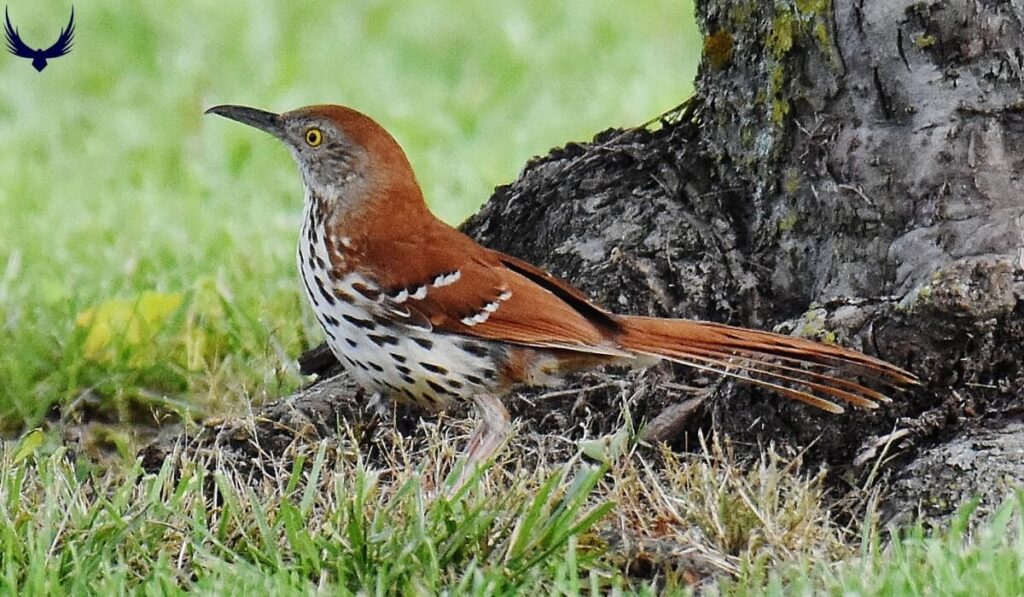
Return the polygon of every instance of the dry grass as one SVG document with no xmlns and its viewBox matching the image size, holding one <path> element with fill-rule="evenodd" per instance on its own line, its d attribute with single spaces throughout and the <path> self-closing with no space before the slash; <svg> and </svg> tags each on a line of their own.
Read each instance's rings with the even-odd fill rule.
<svg viewBox="0 0 1024 597">
<path fill-rule="evenodd" d="M 513 594 L 531 591 L 547 594 L 688 592 L 694 590 L 733 594 L 842 592 L 848 588 L 866 594 L 928 586 L 937 593 L 965 594 L 946 589 L 958 573 L 996 592 L 1024 585 L 1018 566 L 1024 547 L 1014 523 L 1019 504 L 1009 504 L 971 540 L 964 521 L 947 535 L 912 530 L 886 543 L 871 523 L 857 523 L 864 534 L 852 534 L 834 521 L 825 502 L 822 473 L 809 476 L 800 471 L 799 459 L 767 447 L 758 458 L 739 458 L 726 439 L 710 436 L 685 455 L 635 444 L 626 417 L 620 432 L 587 440 L 606 447 L 603 462 L 592 461 L 563 437 L 519 431 L 494 464 L 454 496 L 445 488 L 472 425 L 465 419 L 425 422 L 409 436 L 385 425 L 370 433 L 351 425 L 326 434 L 298 427 L 288 445 L 260 445 L 263 422 L 251 415 L 212 434 L 184 439 L 148 474 L 138 461 L 121 467 L 101 466 L 36 432 L 0 449 L 0 593 L 241 592 L 257 591 L 281 594 L 380 592 Z"/>
<path fill-rule="evenodd" d="M 702 437 L 697 453 L 685 455 L 635 444 L 627 409 L 620 430 L 604 438 L 592 438 L 581 443 L 604 445 L 603 462 L 589 459 L 570 438 L 518 429 L 510 443 L 486 472 L 452 502 L 444 486 L 454 477 L 459 452 L 471 431 L 472 420 L 457 419 L 423 422 L 413 434 L 404 437 L 385 421 L 370 437 L 357 426 L 345 426 L 340 433 L 312 442 L 308 432 L 299 429 L 290 445 L 270 451 L 260 446 L 260 424 L 250 416 L 212 440 L 208 436 L 178 447 L 169 461 L 211 467 L 228 494 L 251 496 L 247 506 L 233 505 L 243 522 L 257 516 L 274 516 L 295 490 L 297 469 L 308 477 L 319 452 L 324 462 L 314 490 L 310 488 L 309 532 L 324 533 L 323 521 L 345 507 L 341 487 L 365 492 L 360 502 L 365 513 L 406 512 L 390 522 L 400 528 L 416 522 L 425 510 L 451 503 L 487 504 L 490 515 L 502 519 L 506 534 L 491 528 L 480 540 L 496 548 L 488 557 L 506 567 L 513 558 L 511 548 L 519 526 L 530 522 L 526 514 L 539 495 L 560 501 L 573 494 L 577 513 L 609 511 L 573 541 L 591 562 L 578 573 L 601 579 L 601 586 L 681 588 L 740 576 L 747 565 L 772 566 L 808 557 L 833 561 L 852 553 L 841 528 L 832 521 L 823 498 L 823 472 L 809 478 L 799 473 L 799 459 L 785 459 L 770 447 L 754 462 L 738 459 L 726 440 Z M 582 496 L 578 483 L 592 473 L 595 485 Z M 418 504 L 415 513 L 394 505 L 412 499 Z M 276 550 L 289 550 L 281 536 Z M 594 454 L 592 444 L 583 451 Z"/>
</svg>

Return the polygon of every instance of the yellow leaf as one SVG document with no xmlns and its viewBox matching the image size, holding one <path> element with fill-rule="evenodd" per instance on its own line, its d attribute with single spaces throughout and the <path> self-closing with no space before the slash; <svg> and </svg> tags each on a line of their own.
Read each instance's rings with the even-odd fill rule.
<svg viewBox="0 0 1024 597">
<path fill-rule="evenodd" d="M 133 348 L 139 350 L 139 356 L 132 358 L 132 366 L 145 365 L 153 351 L 150 345 L 170 316 L 174 314 L 181 304 L 183 297 L 181 293 L 161 293 L 147 290 L 134 299 L 112 299 L 80 313 L 76 318 L 76 323 L 88 331 L 83 347 L 84 355 L 92 361 L 107 362 L 112 360 L 118 348 Z"/>
<path fill-rule="evenodd" d="M 34 454 L 43 443 L 45 439 L 45 434 L 41 429 L 36 428 L 23 436 L 19 441 L 13 457 L 13 463 L 17 464 Z"/>
</svg>

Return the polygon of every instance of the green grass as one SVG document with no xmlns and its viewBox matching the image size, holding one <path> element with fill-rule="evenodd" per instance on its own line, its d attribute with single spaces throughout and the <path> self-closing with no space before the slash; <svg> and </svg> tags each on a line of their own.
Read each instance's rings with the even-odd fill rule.
<svg viewBox="0 0 1024 597">
<path fill-rule="evenodd" d="M 0 141 L 6 149 L 0 163 L 0 382 L 0 432 L 33 427 L 56 409 L 67 421 L 99 415 L 151 423 L 171 412 L 217 413 L 284 393 L 298 384 L 293 358 L 321 337 L 301 303 L 292 259 L 301 205 L 301 184 L 289 154 L 271 139 L 201 112 L 216 103 L 243 103 L 278 111 L 318 102 L 346 103 L 369 113 L 393 132 L 406 148 L 435 211 L 455 223 L 487 199 L 493 186 L 511 181 L 528 158 L 570 140 L 586 139 L 605 127 L 638 124 L 678 103 L 689 94 L 699 46 L 689 1 L 657 0 L 634 6 L 606 0 L 498 3 L 472 0 L 457 3 L 360 1 L 318 5 L 185 1 L 173 6 L 118 0 L 77 7 L 75 49 L 39 74 L 27 62 L 4 53 L 0 61 Z M 67 22 L 68 4 L 51 0 L 11 5 L 11 17 L 27 44 L 44 45 Z M 101 333 L 75 323 L 90 307 Z"/>
<path fill-rule="evenodd" d="M 28 451 L 0 451 L 0 464 L 7 473 L 0 480 L 0 590 L 3 594 L 128 593 L 165 594 L 187 589 L 212 594 L 259 594 L 356 593 L 436 594 L 441 590 L 510 594 L 524 590 L 574 593 L 581 587 L 610 587 L 616 582 L 613 574 L 595 563 L 595 548 L 579 545 L 612 505 L 607 502 L 592 505 L 587 501 L 605 471 L 597 467 L 574 467 L 572 462 L 531 485 L 468 487 L 452 498 L 426 498 L 420 475 L 406 475 L 393 485 L 381 484 L 378 473 L 328 450 L 328 443 L 312 444 L 275 483 L 260 483 L 211 457 L 196 460 L 168 459 L 158 474 L 145 475 L 138 466 L 101 472 L 73 466 L 64 448 L 46 456 Z"/>
<path fill-rule="evenodd" d="M 851 595 L 888 595 L 1013 596 L 1024 593 L 1024 493 L 1008 500 L 988 519 L 974 516 L 978 503 L 967 504 L 960 509 L 949 530 L 931 531 L 919 524 L 910 529 L 897 531 L 893 537 L 883 541 L 878 531 L 869 527 L 858 557 L 839 563 L 830 563 L 806 559 L 798 565 L 791 565 L 777 571 L 757 566 L 749 566 L 750 575 L 729 586 L 727 592 L 739 595 L 814 595 L 818 594 Z M 976 527 L 972 533 L 967 531 L 972 525 Z"/>
<path fill-rule="evenodd" d="M 476 477 L 457 495 L 430 495 L 450 466 L 450 442 L 436 426 L 427 426 L 428 448 L 415 451 L 398 437 L 387 468 L 377 470 L 363 463 L 345 431 L 321 442 L 297 442 L 282 454 L 265 454 L 252 462 L 234 462 L 215 451 L 175 452 L 155 475 L 143 472 L 138 464 L 102 469 L 62 447 L 39 442 L 39 433 L 0 450 L 0 594 L 176 594 L 185 590 L 208 594 L 440 594 L 686 594 L 693 580 L 726 595 L 1018 595 L 1024 588 L 1024 492 L 1009 500 L 989 520 L 976 516 L 972 505 L 963 509 L 951 529 L 934 531 L 918 526 L 887 540 L 872 522 L 864 525 L 861 547 L 831 521 L 821 505 L 821 479 L 794 473 L 788 463 L 771 454 L 757 462 L 738 463 L 717 441 L 685 461 L 670 461 L 656 472 L 639 452 L 626 453 L 603 467 L 571 460 L 523 464 L 520 455 L 506 451 L 494 469 Z M 608 550 L 608 533 L 652 544 L 641 549 L 656 571 L 648 578 L 626 575 L 629 564 Z M 721 576 L 695 578 L 673 564 L 681 553 L 704 554 Z M 676 555 L 656 551 L 666 544 L 677 546 Z"/>
</svg>

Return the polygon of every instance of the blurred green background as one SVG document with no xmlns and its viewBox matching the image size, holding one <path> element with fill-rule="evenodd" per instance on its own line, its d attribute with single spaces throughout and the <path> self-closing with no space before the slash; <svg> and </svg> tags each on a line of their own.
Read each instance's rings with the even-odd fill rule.
<svg viewBox="0 0 1024 597">
<path fill-rule="evenodd" d="M 571 140 L 585 140 L 604 127 L 636 125 L 676 105 L 689 94 L 700 47 L 690 0 L 648 0 L 636 3 L 590 0 L 495 2 L 355 1 L 341 3 L 145 2 L 114 0 L 77 5 L 74 50 L 38 74 L 26 59 L 0 55 L 0 269 L 0 431 L 15 432 L 47 418 L 150 422 L 184 413 L 208 414 L 281 394 L 300 383 L 293 357 L 321 337 L 300 298 L 292 259 L 301 206 L 301 184 L 287 151 L 272 139 L 221 119 L 201 116 L 205 108 L 218 103 L 241 103 L 277 111 L 312 103 L 345 103 L 370 114 L 390 130 L 406 149 L 435 212 L 455 224 L 484 202 L 495 185 L 510 182 L 528 158 Z M 68 19 L 70 3 L 21 1 L 9 4 L 10 18 L 30 47 L 50 46 Z"/>
</svg>

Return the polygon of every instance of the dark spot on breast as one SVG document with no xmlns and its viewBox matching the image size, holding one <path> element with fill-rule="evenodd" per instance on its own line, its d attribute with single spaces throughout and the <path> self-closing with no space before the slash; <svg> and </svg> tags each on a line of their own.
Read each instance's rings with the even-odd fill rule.
<svg viewBox="0 0 1024 597">
<path fill-rule="evenodd" d="M 441 366 L 432 363 L 420 362 L 420 366 L 426 370 L 437 374 L 444 375 L 448 375 L 448 370 Z"/>
<path fill-rule="evenodd" d="M 450 387 L 454 389 L 461 389 L 464 385 L 456 379 L 448 378 L 445 383 Z"/>
<path fill-rule="evenodd" d="M 356 366 L 356 362 L 351 358 L 347 356 L 345 356 L 345 360 L 352 366 L 354 367 Z"/>
<path fill-rule="evenodd" d="M 328 314 L 324 315 L 325 322 L 333 326 L 337 327 L 340 323 L 336 318 Z"/>
<path fill-rule="evenodd" d="M 317 255 L 316 254 L 315 259 L 317 266 L 321 269 L 326 269 L 326 265 L 322 258 Z"/>
<path fill-rule="evenodd" d="M 312 252 L 308 257 L 307 261 L 308 267 L 311 269 L 316 269 L 315 261 Z"/>
<path fill-rule="evenodd" d="M 357 347 L 358 343 L 354 340 L 350 338 L 345 338 L 345 340 L 349 345 L 349 346 L 353 348 Z"/>
<path fill-rule="evenodd" d="M 327 336 L 332 340 L 337 340 L 336 336 L 335 335 L 332 331 L 325 326 L 323 326 L 324 331 Z"/>
<path fill-rule="evenodd" d="M 368 361 L 369 366 L 378 372 L 383 372 L 384 370 L 382 366 L 373 361 Z"/>
<path fill-rule="evenodd" d="M 400 365 L 396 365 L 396 369 L 401 373 L 406 375 L 411 374 L 411 370 L 409 367 L 399 364 Z"/>
<path fill-rule="evenodd" d="M 483 381 L 480 377 L 473 375 L 465 375 L 466 382 L 476 385 L 483 385 Z"/>
<path fill-rule="evenodd" d="M 335 297 L 349 304 L 354 304 L 355 300 L 355 297 L 341 289 L 335 289 L 334 293 Z"/>
<path fill-rule="evenodd" d="M 402 375 L 401 377 L 402 381 L 409 385 L 410 386 L 415 386 L 416 384 L 416 380 L 411 377 L 407 375 Z"/>
<path fill-rule="evenodd" d="M 463 350 L 475 356 L 483 358 L 490 356 L 490 349 L 483 345 L 471 342 L 467 342 L 462 345 Z"/>
<path fill-rule="evenodd" d="M 375 323 L 382 327 L 390 329 L 394 326 L 396 322 L 392 319 L 379 315 L 374 315 L 373 319 Z"/>
<path fill-rule="evenodd" d="M 381 294 L 380 290 L 359 282 L 354 282 L 351 287 L 354 291 L 371 301 L 375 302 L 379 300 Z"/>
<path fill-rule="evenodd" d="M 437 402 L 436 397 L 426 392 L 422 392 L 421 396 L 424 401 L 429 404 L 436 404 Z"/>
<path fill-rule="evenodd" d="M 383 347 L 385 344 L 394 345 L 398 345 L 398 338 L 394 336 L 388 335 L 371 334 L 367 336 L 371 339 L 370 340 L 379 346 Z"/>
<path fill-rule="evenodd" d="M 358 327 L 369 330 L 372 330 L 376 328 L 376 326 L 372 321 L 348 314 L 343 314 L 342 317 L 349 322 Z"/>
<path fill-rule="evenodd" d="M 385 380 L 380 380 L 382 384 L 388 388 L 389 389 L 396 393 L 401 391 L 401 389 L 396 386 Z"/>
<path fill-rule="evenodd" d="M 315 280 L 318 287 L 320 293 L 324 298 L 328 304 L 333 305 L 336 303 L 335 298 L 330 294 L 326 290 L 323 282 L 319 277 L 315 277 Z"/>
<path fill-rule="evenodd" d="M 306 290 L 308 296 L 315 307 L 319 307 L 319 302 L 316 297 L 308 283 L 305 270 L 302 270 L 302 280 Z"/>
<path fill-rule="evenodd" d="M 412 337 L 413 341 L 417 344 L 423 348 L 428 350 L 432 349 L 433 345 L 433 341 L 424 338 Z"/>
<path fill-rule="evenodd" d="M 401 392 L 411 400 L 415 401 L 416 399 L 414 394 L 407 388 L 403 388 Z"/>
<path fill-rule="evenodd" d="M 360 361 L 356 361 L 356 365 L 365 371 L 369 371 L 369 367 L 364 363 Z"/>
<path fill-rule="evenodd" d="M 492 369 L 484 369 L 483 374 L 485 378 L 492 381 L 496 379 L 496 371 Z"/>
<path fill-rule="evenodd" d="M 399 363 L 404 363 L 407 361 L 407 357 L 404 356 L 399 354 L 393 353 L 389 353 L 389 356 L 394 360 Z"/>
<path fill-rule="evenodd" d="M 455 394 L 440 384 L 432 380 L 427 379 L 426 382 L 428 386 L 438 394 L 455 396 Z"/>
</svg>

